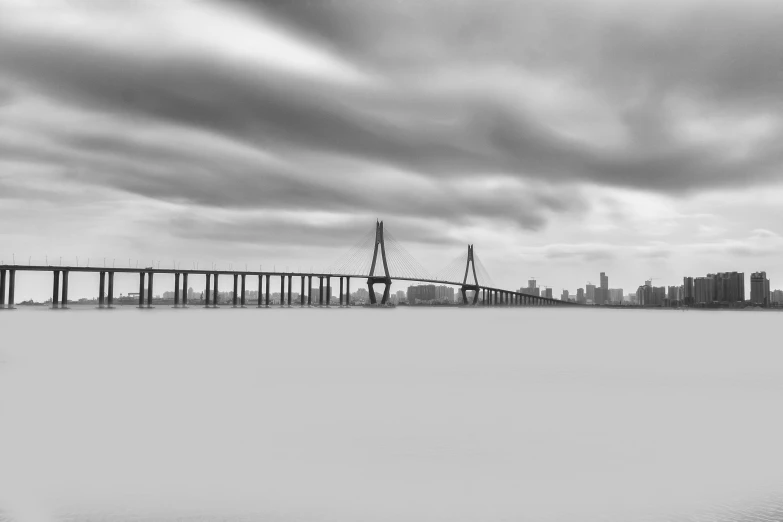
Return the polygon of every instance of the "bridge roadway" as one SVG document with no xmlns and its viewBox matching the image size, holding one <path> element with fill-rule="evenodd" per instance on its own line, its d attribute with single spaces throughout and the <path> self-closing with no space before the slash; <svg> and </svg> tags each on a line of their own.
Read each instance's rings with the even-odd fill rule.
<svg viewBox="0 0 783 522">
<path fill-rule="evenodd" d="M 187 280 L 189 275 L 202 275 L 206 277 L 205 306 L 210 308 L 210 281 L 214 282 L 211 307 L 216 307 L 218 292 L 218 276 L 233 276 L 233 307 L 246 305 L 245 280 L 247 276 L 259 276 L 259 292 L 258 307 L 270 306 L 270 277 L 280 277 L 281 305 L 284 305 L 285 289 L 285 279 L 288 278 L 287 305 L 291 306 L 292 279 L 297 276 L 301 279 L 300 305 L 305 306 L 305 278 L 308 279 L 307 305 L 313 305 L 311 292 L 313 278 L 319 278 L 318 306 L 331 302 L 331 278 L 340 278 L 340 306 L 349 306 L 350 278 L 367 279 L 367 274 L 345 274 L 306 272 L 253 271 L 159 268 L 148 267 L 136 268 L 24 265 L 0 265 L 0 308 L 14 308 L 15 272 L 53 272 L 52 308 L 64 308 L 68 299 L 68 276 L 70 272 L 96 273 L 100 275 L 99 292 L 99 307 L 111 307 L 113 303 L 113 282 L 115 273 L 131 273 L 140 275 L 139 298 L 139 308 L 151 307 L 154 274 L 173 274 L 175 278 L 175 307 L 187 305 Z M 404 281 L 450 285 L 480 292 L 481 298 L 477 304 L 483 306 L 534 306 L 577 305 L 574 303 L 481 285 L 467 285 L 460 282 L 432 279 L 398 277 L 390 276 L 391 281 Z M 265 288 L 265 304 L 262 305 L 261 293 Z M 106 289 L 106 276 L 108 276 L 108 293 Z M 143 290 L 147 291 L 146 304 Z M 343 278 L 346 285 L 343 293 Z M 6 301 L 6 287 L 9 291 Z M 241 291 L 238 285 L 241 279 Z M 183 283 L 180 288 L 180 277 Z"/>
</svg>

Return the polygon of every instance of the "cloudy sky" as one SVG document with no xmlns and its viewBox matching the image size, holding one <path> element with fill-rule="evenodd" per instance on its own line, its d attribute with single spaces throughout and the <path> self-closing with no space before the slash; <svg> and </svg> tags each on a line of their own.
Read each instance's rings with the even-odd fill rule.
<svg viewBox="0 0 783 522">
<path fill-rule="evenodd" d="M 423 265 L 436 272 L 472 243 L 497 285 L 518 289 L 530 275 L 556 288 L 576 289 L 606 270 L 611 286 L 632 291 L 650 275 L 657 284 L 680 284 L 683 276 L 718 271 L 768 271 L 774 287 L 783 287 L 783 184 L 783 73 L 782 2 L 753 0 L 736 1 L 402 0 L 154 1 L 0 0 L 0 258 L 34 262 L 116 259 L 117 266 L 155 262 L 243 267 L 326 268 L 380 219 Z M 20 285 L 17 295 L 25 299 L 38 286 Z M 41 282 L 39 297 L 46 297 L 50 281 Z"/>
</svg>

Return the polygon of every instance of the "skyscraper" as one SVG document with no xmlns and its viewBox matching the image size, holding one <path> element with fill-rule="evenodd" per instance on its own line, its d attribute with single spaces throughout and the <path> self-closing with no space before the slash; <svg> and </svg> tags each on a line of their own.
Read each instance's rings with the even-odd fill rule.
<svg viewBox="0 0 783 522">
<path fill-rule="evenodd" d="M 592 304 L 595 304 L 595 289 L 596 289 L 595 285 L 588 283 L 585 288 L 586 288 L 585 292 L 587 301 Z"/>
<path fill-rule="evenodd" d="M 694 277 L 683 277 L 683 290 L 682 294 L 679 298 L 686 304 L 692 304 L 694 301 Z"/>
<path fill-rule="evenodd" d="M 563 289 L 561 295 L 561 300 L 564 301 L 568 301 L 569 299 L 569 292 L 567 289 Z"/>
<path fill-rule="evenodd" d="M 576 296 L 577 303 L 583 304 L 586 302 L 584 290 L 583 288 L 578 288 L 577 291 L 577 298 Z"/>
<path fill-rule="evenodd" d="M 769 305 L 770 301 L 769 281 L 766 276 L 766 272 L 761 272 L 751 273 L 751 302 L 765 307 Z"/>
</svg>

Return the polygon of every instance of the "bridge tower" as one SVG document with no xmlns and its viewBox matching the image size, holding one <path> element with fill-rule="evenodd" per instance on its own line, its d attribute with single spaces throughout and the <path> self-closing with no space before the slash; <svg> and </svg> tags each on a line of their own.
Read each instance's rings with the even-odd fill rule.
<svg viewBox="0 0 783 522">
<path fill-rule="evenodd" d="M 391 279 L 388 268 L 385 249 L 383 231 L 383 222 L 376 221 L 376 233 L 374 245 L 374 250 L 372 262 L 367 282 L 370 300 L 371 304 L 376 304 L 376 300 L 373 285 L 377 283 L 382 283 L 385 285 L 384 292 L 382 297 L 381 304 L 386 304 L 389 297 L 391 283 Z M 384 271 L 384 275 L 374 276 L 379 248 L 380 246 L 381 257 Z"/>
<path fill-rule="evenodd" d="M 463 303 L 467 303 L 467 291 L 471 290 L 475 291 L 471 305 L 477 305 L 480 288 L 476 273 L 473 251 L 473 245 L 468 245 L 468 250 L 465 274 L 463 279 L 463 283 L 461 287 L 461 291 L 463 299 Z M 468 275 L 471 268 L 474 281 L 474 284 L 468 284 Z"/>
</svg>

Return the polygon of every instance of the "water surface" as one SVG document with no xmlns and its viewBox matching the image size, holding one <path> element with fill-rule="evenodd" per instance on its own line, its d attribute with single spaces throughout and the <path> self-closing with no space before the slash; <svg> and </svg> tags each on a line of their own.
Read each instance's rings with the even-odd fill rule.
<svg viewBox="0 0 783 522">
<path fill-rule="evenodd" d="M 783 366 L 777 313 L 562 309 L 279 309 L 97 310 L 88 307 L 65 311 L 23 308 L 0 316 L 0 520 L 86 520 L 475 521 L 781 520 Z"/>
</svg>

